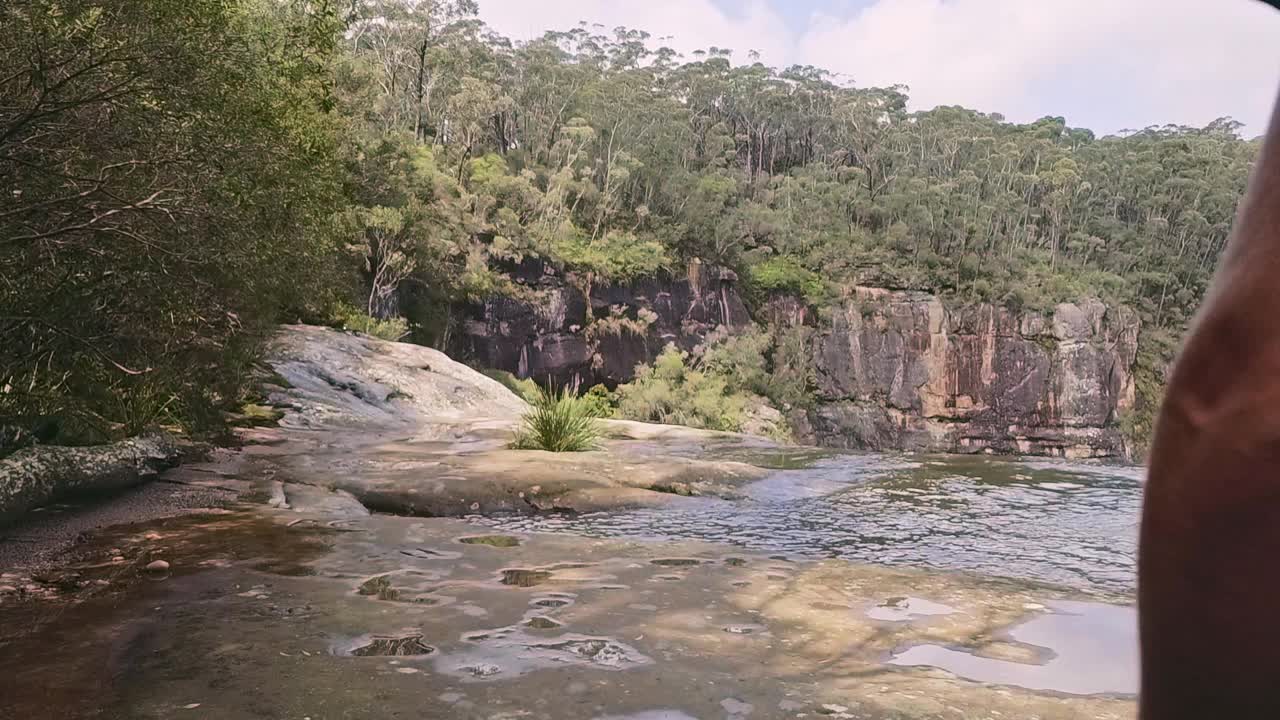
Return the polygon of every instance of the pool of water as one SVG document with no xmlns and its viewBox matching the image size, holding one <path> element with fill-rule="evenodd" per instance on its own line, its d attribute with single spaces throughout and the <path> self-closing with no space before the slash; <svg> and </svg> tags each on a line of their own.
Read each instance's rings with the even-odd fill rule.
<svg viewBox="0 0 1280 720">
<path fill-rule="evenodd" d="M 884 564 L 966 571 L 1059 584 L 1083 590 L 1128 593 L 1134 588 L 1136 543 L 1142 468 L 1039 459 L 846 454 L 817 458 L 807 467 L 781 470 L 746 488 L 746 501 L 703 500 L 677 507 L 566 516 L 475 518 L 474 522 L 507 531 L 572 533 L 584 536 L 700 540 L 735 544 L 754 551 L 800 557 L 830 557 Z"/>
<path fill-rule="evenodd" d="M 969 680 L 1080 695 L 1105 694 L 1132 695 L 1138 691 L 1138 664 L 1133 632 L 1137 622 L 1134 608 L 1079 602 L 1057 602 L 1050 605 L 1050 612 L 1011 629 L 1008 634 L 1010 640 L 1051 653 L 1044 662 L 1018 662 L 981 656 L 971 651 L 935 645 L 918 645 L 894 656 L 889 662 L 894 665 L 939 667 Z"/>
</svg>

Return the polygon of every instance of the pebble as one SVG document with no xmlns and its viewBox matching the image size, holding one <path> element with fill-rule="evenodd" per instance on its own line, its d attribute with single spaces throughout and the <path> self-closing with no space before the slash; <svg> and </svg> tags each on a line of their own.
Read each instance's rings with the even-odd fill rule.
<svg viewBox="0 0 1280 720">
<path fill-rule="evenodd" d="M 161 560 L 155 560 L 147 565 L 145 569 L 148 571 L 157 573 L 166 572 L 170 569 L 170 565 L 167 561 Z"/>
</svg>

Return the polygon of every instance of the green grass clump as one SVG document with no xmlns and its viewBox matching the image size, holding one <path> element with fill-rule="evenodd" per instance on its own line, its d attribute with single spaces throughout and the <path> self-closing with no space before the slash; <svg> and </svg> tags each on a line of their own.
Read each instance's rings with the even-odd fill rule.
<svg viewBox="0 0 1280 720">
<path fill-rule="evenodd" d="M 514 449 L 539 450 L 554 452 L 582 452 L 597 449 L 601 435 L 601 429 L 591 407 L 580 398 L 562 391 L 540 389 L 538 395 L 531 404 L 531 409 L 522 417 L 522 424 L 512 445 Z"/>
</svg>

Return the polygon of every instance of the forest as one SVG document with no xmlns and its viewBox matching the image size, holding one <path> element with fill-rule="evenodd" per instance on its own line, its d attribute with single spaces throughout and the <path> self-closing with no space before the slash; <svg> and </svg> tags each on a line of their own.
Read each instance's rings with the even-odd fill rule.
<svg viewBox="0 0 1280 720">
<path fill-rule="evenodd" d="M 249 390 L 261 344 L 279 321 L 362 324 L 431 345 L 446 333 L 453 304 L 521 290 L 493 262 L 539 256 L 595 284 L 675 270 L 693 257 L 734 269 L 755 298 L 788 291 L 819 307 L 847 284 L 928 290 L 947 297 L 1035 309 L 1090 295 L 1135 308 L 1144 322 L 1135 435 L 1145 434 L 1172 347 L 1198 305 L 1228 235 L 1258 145 L 1227 117 L 1202 128 L 1163 125 L 1102 137 L 1052 116 L 1025 125 L 963 106 L 913 110 L 908 87 L 859 87 L 818 68 L 737 64 L 719 47 L 682 57 L 639 30 L 581 26 L 516 43 L 485 27 L 472 0 L 157 0 L 126 4 L 87 0 L 12 0 L 0 6 L 0 423 L 13 443 L 25 436 L 80 443 L 129 434 L 158 422 L 207 431 Z"/>
</svg>

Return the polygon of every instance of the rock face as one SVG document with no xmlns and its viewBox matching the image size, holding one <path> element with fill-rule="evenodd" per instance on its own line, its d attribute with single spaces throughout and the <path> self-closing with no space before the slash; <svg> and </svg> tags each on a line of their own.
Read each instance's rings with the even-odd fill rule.
<svg viewBox="0 0 1280 720">
<path fill-rule="evenodd" d="M 464 421 L 514 420 L 528 407 L 504 386 L 432 348 L 396 342 L 316 326 L 294 325 L 282 327 L 274 340 L 269 355 L 270 363 L 290 387 L 278 389 L 274 400 L 290 410 L 281 423 L 286 426 L 307 429 L 356 428 L 360 429 L 401 427 L 428 428 Z"/>
<path fill-rule="evenodd" d="M 930 293 L 853 287 L 838 305 L 820 313 L 791 297 L 775 297 L 758 309 L 755 320 L 773 327 L 806 327 L 818 402 L 807 414 L 795 410 L 786 416 L 797 437 L 828 446 L 857 449 L 1050 455 L 1068 457 L 1122 457 L 1128 454 L 1119 426 L 1121 414 L 1135 404 L 1133 372 L 1140 324 L 1135 313 L 1091 299 L 1057 306 L 1048 316 L 1035 312 L 1020 313 L 989 304 L 949 305 Z M 530 260 L 506 270 L 530 291 L 531 300 L 496 299 L 466 308 L 459 332 L 450 344 L 451 354 L 482 367 L 493 367 L 542 382 L 619 385 L 633 379 L 635 365 L 652 361 L 668 343 L 692 350 L 719 326 L 736 332 L 752 325 L 732 272 L 694 263 L 684 277 L 644 280 L 623 286 L 591 286 L 588 293 L 548 266 Z"/>
<path fill-rule="evenodd" d="M 752 321 L 736 288 L 738 278 L 730 270 L 693 262 L 682 277 L 651 278 L 624 285 L 587 284 L 582 278 L 572 280 L 536 259 L 503 269 L 529 292 L 526 299 L 498 298 L 464 308 L 460 331 L 449 342 L 450 355 L 484 367 L 502 369 L 523 377 L 565 385 L 619 384 L 633 379 L 635 366 L 651 362 L 670 342 L 687 351 L 700 344 L 715 328 L 743 329 Z"/>
<path fill-rule="evenodd" d="M 1133 312 L 1108 308 L 1097 299 L 1059 305 L 1048 318 L 1036 313 L 1021 314 L 987 304 L 949 307 L 930 294 L 858 288 L 833 312 L 830 323 L 820 328 L 814 342 L 814 369 L 820 402 L 807 418 L 818 442 L 837 447 L 974 453 L 981 452 L 1030 454 L 1072 457 L 1119 457 L 1127 454 L 1119 426 L 1120 414 L 1134 405 L 1135 391 L 1132 369 L 1136 360 L 1139 320 Z"/>
</svg>

